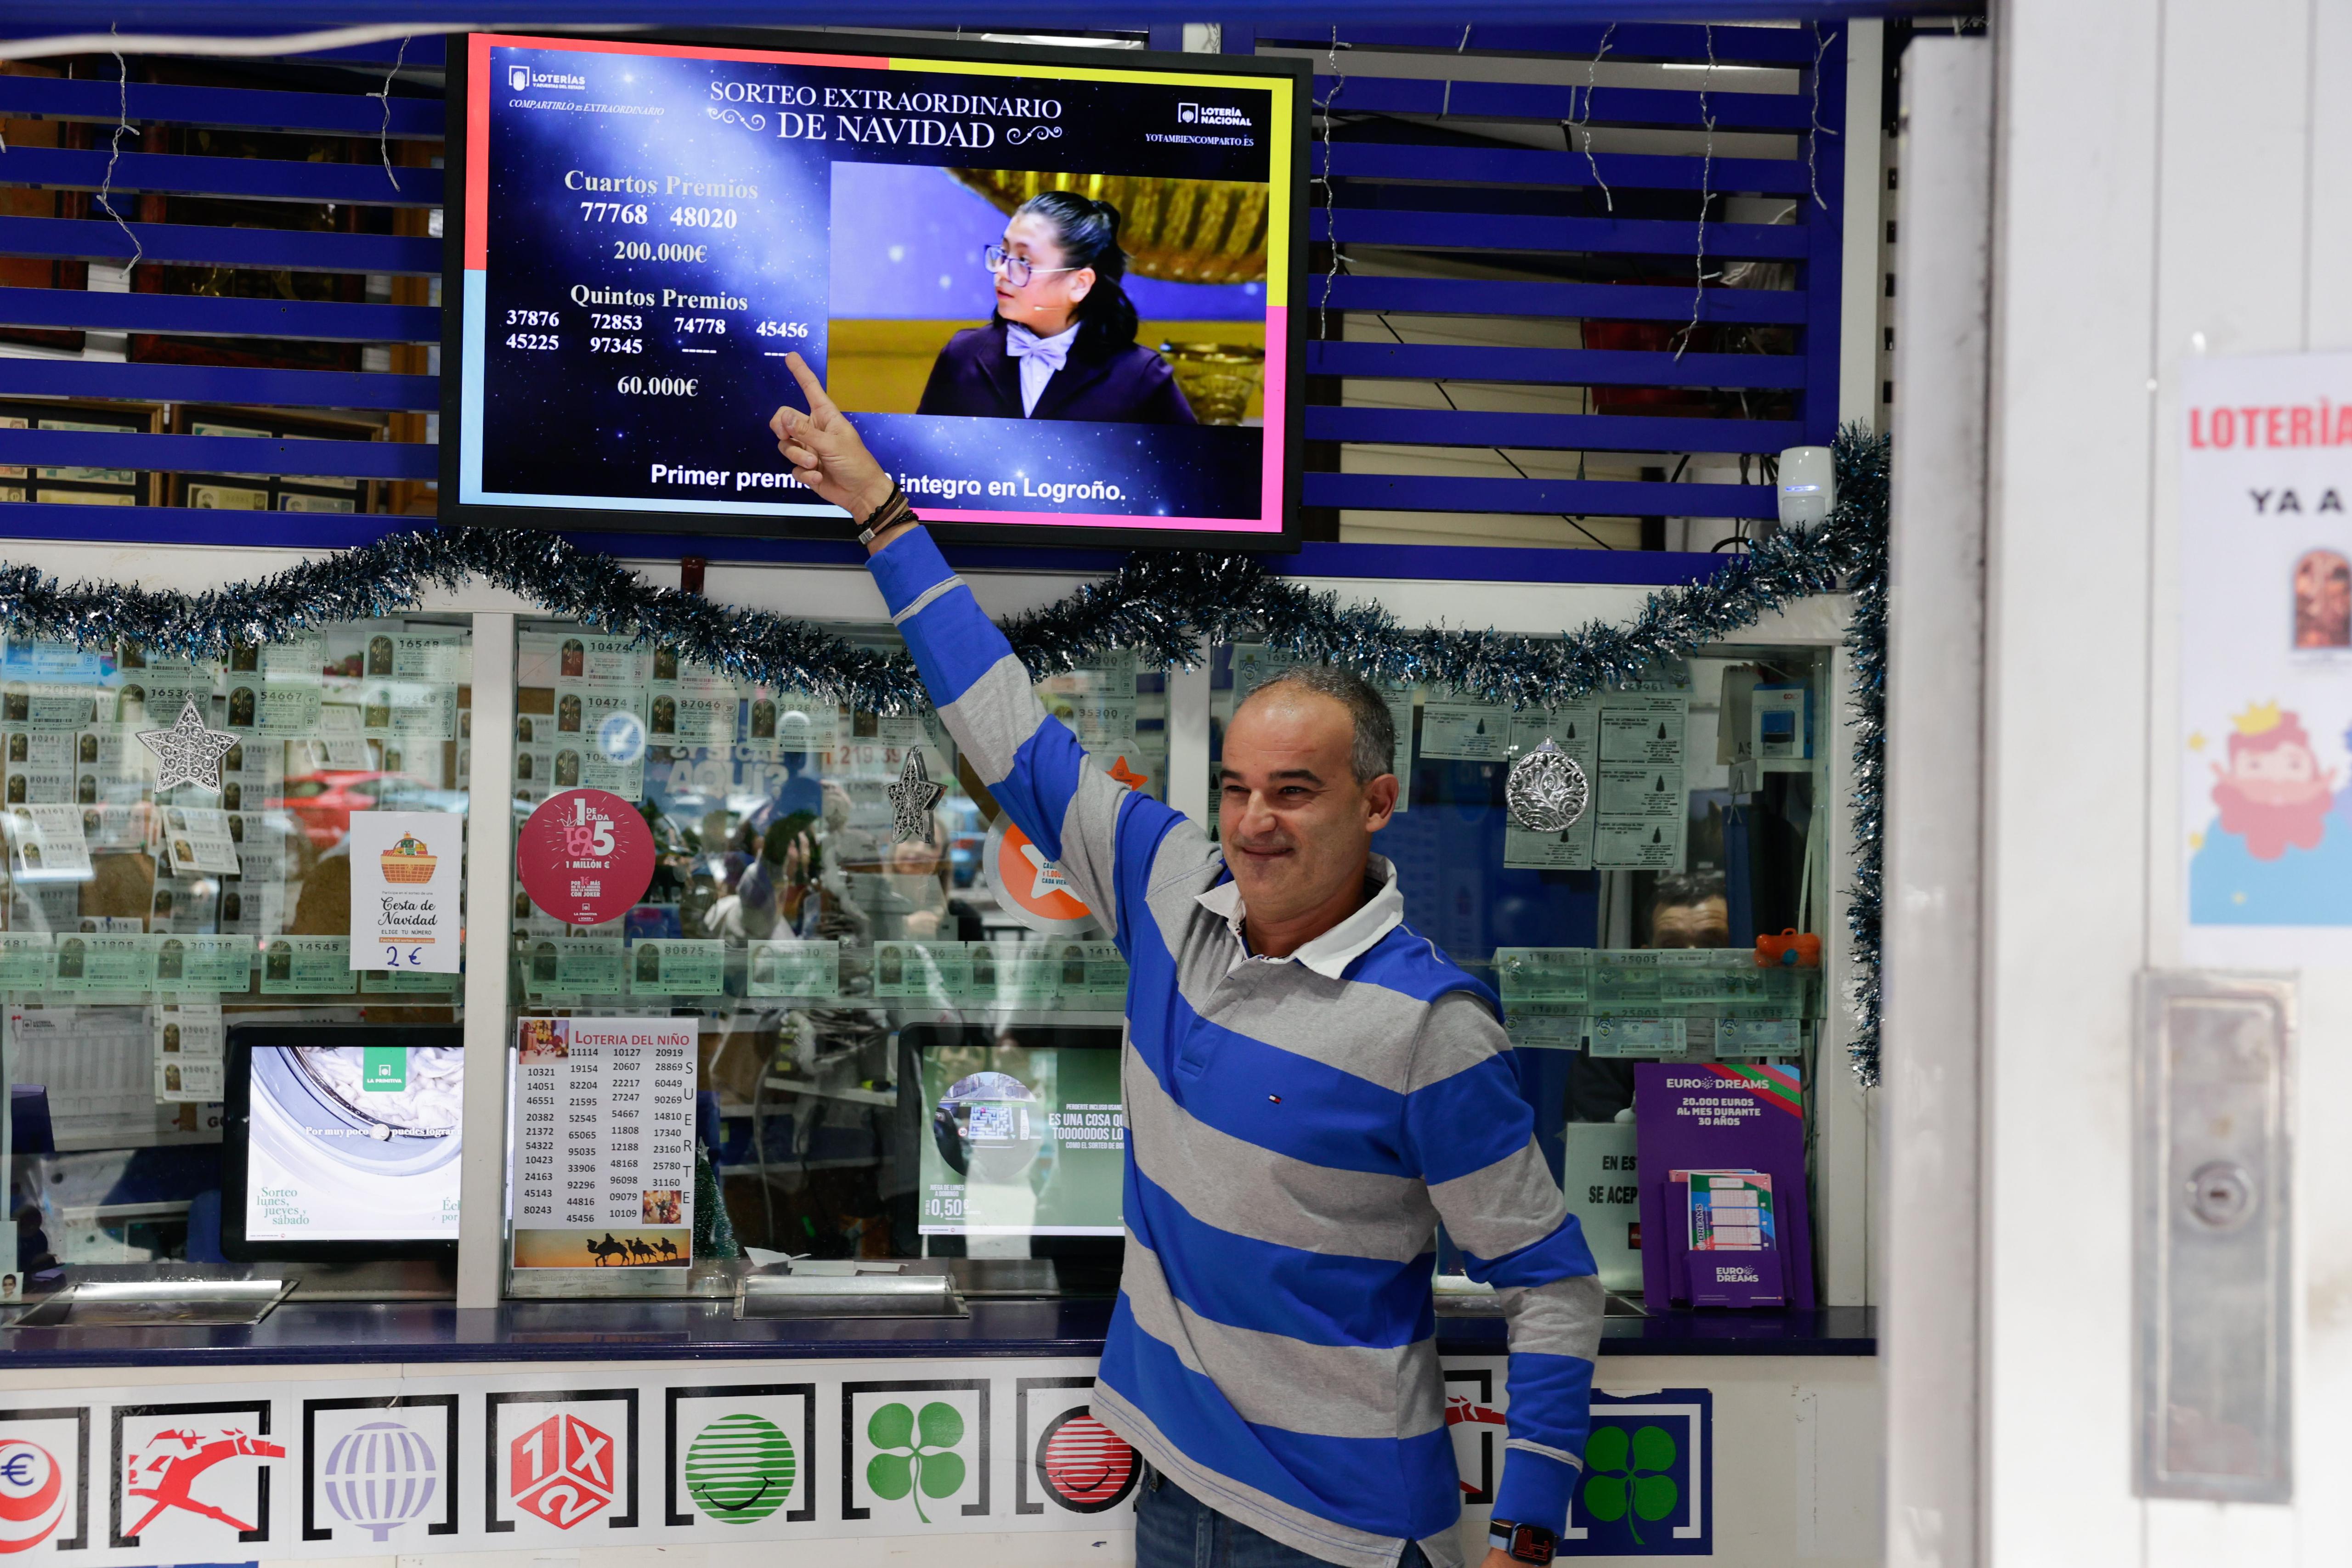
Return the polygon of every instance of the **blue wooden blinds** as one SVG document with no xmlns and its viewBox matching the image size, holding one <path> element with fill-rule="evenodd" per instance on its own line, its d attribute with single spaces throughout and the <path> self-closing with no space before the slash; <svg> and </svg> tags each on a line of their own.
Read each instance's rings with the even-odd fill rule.
<svg viewBox="0 0 2352 1568">
<path fill-rule="evenodd" d="M 1762 456 L 1835 429 L 1846 25 L 1357 26 L 1307 21 L 1255 27 L 1257 46 L 1314 51 L 1318 103 L 1310 277 L 1292 296 L 1309 318 L 1309 507 L 1615 517 L 1773 515 Z M 301 87 L 191 85 L 191 62 L 131 58 L 125 76 L 0 74 L 0 118 L 76 128 L 47 139 L 9 136 L 0 188 L 62 195 L 0 207 L 0 263 L 53 264 L 44 287 L 19 264 L 0 287 L 0 330 L 21 341 L 70 345 L 75 334 L 128 334 L 130 358 L 108 361 L 53 346 L 0 360 L 0 399 L 219 405 L 376 414 L 388 439 L 292 439 L 140 429 L 0 428 L 0 468 L 68 465 L 161 474 L 310 474 L 373 481 L 424 507 L 438 467 L 425 415 L 439 405 L 425 354 L 441 331 L 428 292 L 442 258 L 427 218 L 443 199 L 440 101 L 355 70 L 294 72 Z M 34 537 L 334 545 L 375 537 L 386 518 L 313 514 L 236 517 L 182 506 L 89 507 L 0 503 L 0 533 Z M 210 362 L 157 343 L 320 345 L 317 365 Z M 1582 388 L 1570 412 L 1480 409 L 1455 386 Z M 1415 452 L 1481 448 L 1501 458 L 1492 476 L 1415 473 Z M 299 229 L 200 216 L 258 202 L 334 214 Z M 193 270 L 313 279 L 309 289 L 190 289 L 178 281 Z M 142 257 L 128 292 L 70 286 L 69 264 L 121 264 Z M 1433 407 L 1379 406 L 1381 382 L 1434 385 Z M 405 47 L 409 66 L 436 66 L 441 41 L 419 37 Z M 1563 477 L 1559 454 L 1587 454 L 1605 475 Z M 103 187 L 120 225 L 90 198 Z"/>
</svg>

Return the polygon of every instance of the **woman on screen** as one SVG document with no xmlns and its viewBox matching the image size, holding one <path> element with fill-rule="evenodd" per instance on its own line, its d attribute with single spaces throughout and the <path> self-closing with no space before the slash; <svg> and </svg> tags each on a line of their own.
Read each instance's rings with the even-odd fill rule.
<svg viewBox="0 0 2352 1568">
<path fill-rule="evenodd" d="M 1137 315 L 1121 285 L 1128 258 L 1118 242 L 1121 217 L 1114 205 L 1062 190 L 1033 196 L 1013 212 L 1000 244 L 986 252 L 997 299 L 996 314 L 982 327 L 958 332 L 939 354 L 917 412 L 920 414 L 1194 424 L 1197 421 L 1165 361 L 1136 341 Z"/>
</svg>

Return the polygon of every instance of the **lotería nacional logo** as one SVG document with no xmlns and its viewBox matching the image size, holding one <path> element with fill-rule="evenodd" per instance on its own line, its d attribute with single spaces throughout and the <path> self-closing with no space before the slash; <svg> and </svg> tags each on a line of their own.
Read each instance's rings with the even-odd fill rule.
<svg viewBox="0 0 2352 1568">
<path fill-rule="evenodd" d="M 48 1449 L 26 1438 L 0 1439 L 0 1554 L 28 1551 L 47 1541 L 65 1520 L 68 1504 L 64 1468 Z"/>
<path fill-rule="evenodd" d="M 509 1446 L 509 1490 L 516 1506 L 565 1531 L 611 1504 L 614 1492 L 614 1443 L 609 1435 L 572 1414 L 558 1412 L 517 1437 Z"/>
<path fill-rule="evenodd" d="M 376 1542 L 384 1542 L 395 1528 L 429 1513 L 442 1487 L 440 1466 L 429 1439 L 395 1420 L 369 1421 L 338 1439 L 330 1450 L 320 1475 L 320 1489 L 333 1512 L 346 1521 L 368 1531 Z"/>
<path fill-rule="evenodd" d="M 1253 121 L 1239 109 L 1233 106 L 1181 102 L 1177 108 L 1177 120 L 1179 124 L 1248 129 L 1253 127 Z"/>
<path fill-rule="evenodd" d="M 1082 1406 L 1063 1412 L 1042 1430 L 1034 1458 L 1038 1479 L 1045 1493 L 1064 1508 L 1078 1513 L 1097 1513 L 1109 1510 L 1126 1499 L 1137 1482 L 1140 1468 L 1137 1452 Z"/>
<path fill-rule="evenodd" d="M 686 1455 L 685 1474 L 688 1494 L 706 1515 L 722 1523 L 745 1524 L 765 1519 L 778 1511 L 790 1496 L 797 1476 L 796 1456 L 789 1437 L 772 1421 L 747 1412 L 737 1412 L 710 1422 L 696 1437 Z"/>
</svg>

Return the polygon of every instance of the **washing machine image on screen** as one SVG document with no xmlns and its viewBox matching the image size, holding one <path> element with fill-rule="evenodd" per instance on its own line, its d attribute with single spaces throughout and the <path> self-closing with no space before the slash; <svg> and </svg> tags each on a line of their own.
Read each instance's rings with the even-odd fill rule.
<svg viewBox="0 0 2352 1568">
<path fill-rule="evenodd" d="M 444 1240 L 457 1236 L 464 1052 L 458 1047 L 352 1046 L 257 1047 L 250 1051 L 248 1158 L 244 1220 L 247 1239 L 255 1241 Z"/>
</svg>

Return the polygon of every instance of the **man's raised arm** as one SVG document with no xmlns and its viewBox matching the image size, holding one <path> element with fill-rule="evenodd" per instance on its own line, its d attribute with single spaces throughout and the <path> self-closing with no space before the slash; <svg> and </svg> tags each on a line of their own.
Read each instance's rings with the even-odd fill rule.
<svg viewBox="0 0 2352 1568">
<path fill-rule="evenodd" d="M 1069 728 L 1047 715 L 1034 695 L 1029 674 L 929 536 L 906 510 L 898 491 L 797 353 L 786 361 L 810 403 L 810 413 L 780 407 L 771 424 L 798 478 L 867 528 L 870 569 L 944 722 L 982 782 L 1046 860 L 1058 862 L 1076 891 L 1115 936 L 1118 932 L 1115 872 L 1122 814 L 1150 819 L 1126 825 L 1139 847 L 1153 843 L 1176 815 L 1150 797 L 1131 792 L 1092 765 Z"/>
</svg>

